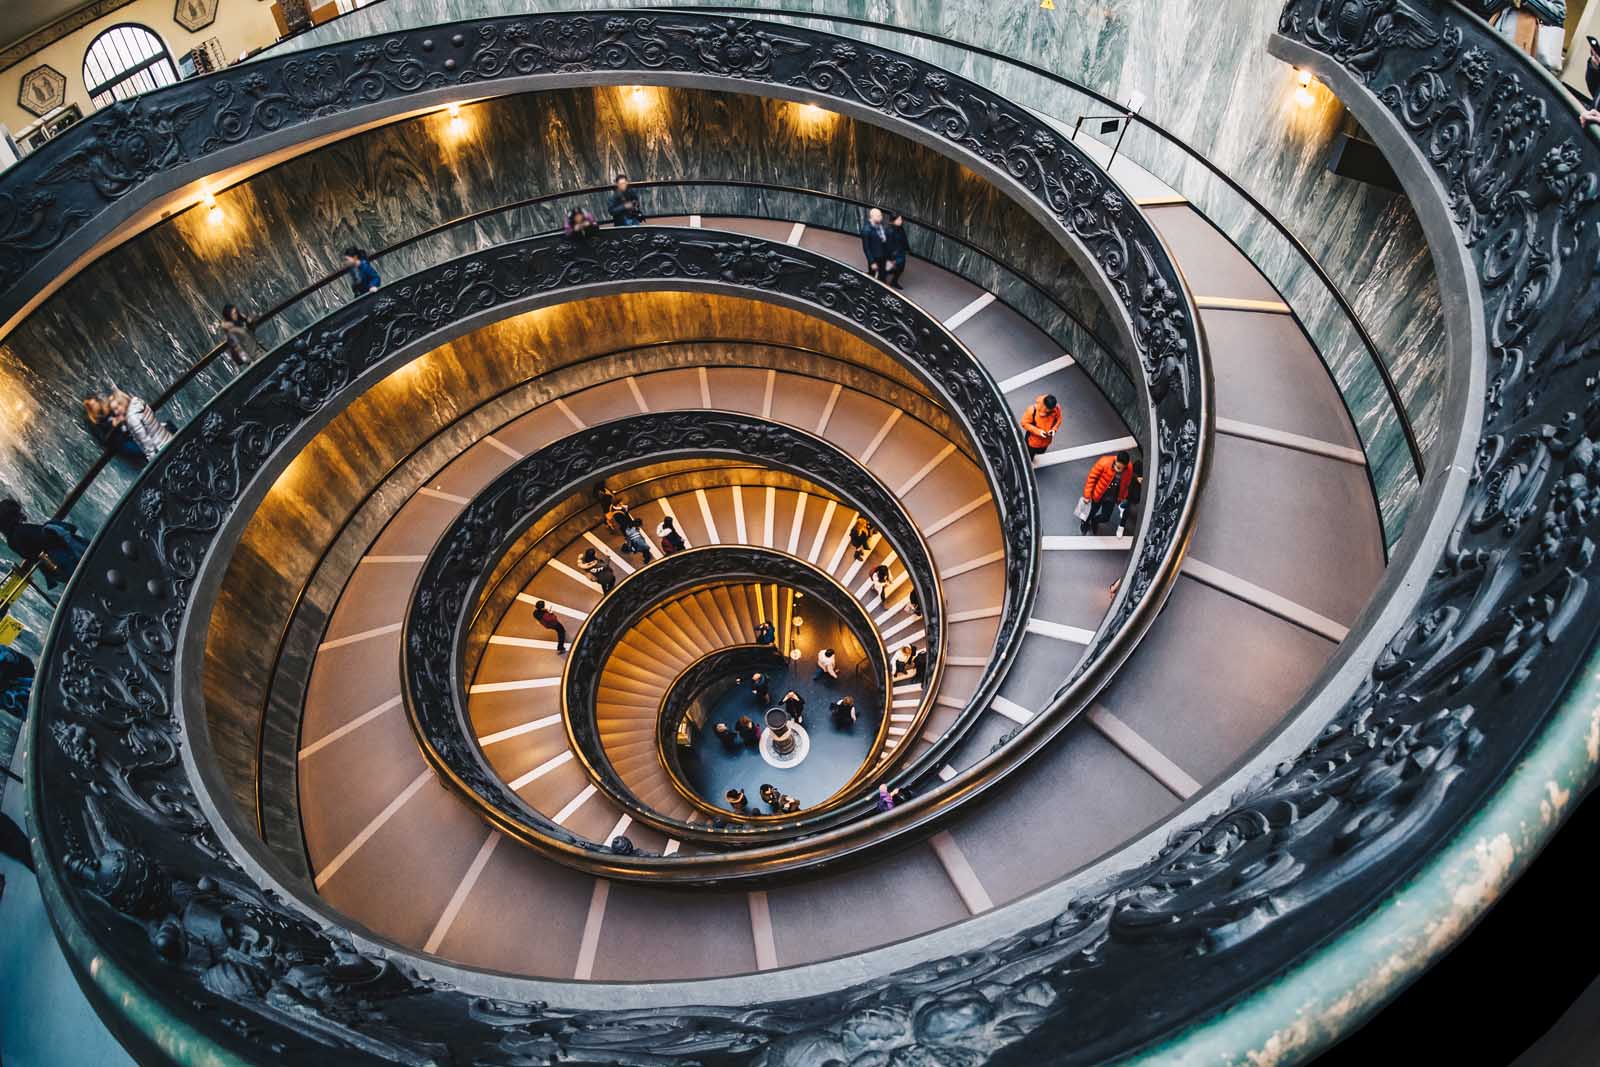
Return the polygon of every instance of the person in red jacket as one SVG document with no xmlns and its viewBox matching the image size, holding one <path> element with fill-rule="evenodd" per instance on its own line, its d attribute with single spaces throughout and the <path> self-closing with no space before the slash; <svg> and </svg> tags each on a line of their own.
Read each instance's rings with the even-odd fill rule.
<svg viewBox="0 0 1600 1067">
<path fill-rule="evenodd" d="M 1062 422 L 1063 413 L 1054 395 L 1044 394 L 1039 396 L 1026 410 L 1020 420 L 1021 427 L 1025 431 L 1027 447 L 1032 455 L 1039 456 L 1047 450 Z"/>
<path fill-rule="evenodd" d="M 1096 533 L 1100 524 L 1110 519 L 1118 503 L 1127 499 L 1133 483 L 1132 471 L 1128 452 L 1100 457 L 1090 470 L 1085 482 L 1083 496 L 1090 504 L 1089 515 L 1080 522 L 1080 533 L 1087 534 Z"/>
</svg>

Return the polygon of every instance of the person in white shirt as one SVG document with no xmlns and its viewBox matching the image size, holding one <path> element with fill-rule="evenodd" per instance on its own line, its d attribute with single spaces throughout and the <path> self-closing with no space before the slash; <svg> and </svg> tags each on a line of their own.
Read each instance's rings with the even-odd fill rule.
<svg viewBox="0 0 1600 1067">
<path fill-rule="evenodd" d="M 820 679 L 825 676 L 837 680 L 838 676 L 835 653 L 832 648 L 823 648 L 816 656 L 817 670 L 813 678 L 814 681 Z"/>
<path fill-rule="evenodd" d="M 153 459 L 172 438 L 174 434 L 158 417 L 145 400 L 116 388 L 109 397 L 109 406 L 112 424 L 125 427 L 130 437 L 139 447 L 147 459 Z"/>
</svg>

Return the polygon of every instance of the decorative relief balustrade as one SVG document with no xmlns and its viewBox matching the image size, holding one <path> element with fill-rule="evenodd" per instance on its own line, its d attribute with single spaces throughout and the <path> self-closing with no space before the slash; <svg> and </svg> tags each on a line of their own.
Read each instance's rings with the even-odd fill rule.
<svg viewBox="0 0 1600 1067">
<path fill-rule="evenodd" d="M 770 876 L 772 866 L 703 856 L 654 857 L 580 838 L 530 807 L 494 772 L 476 742 L 466 710 L 462 649 L 490 573 L 526 527 L 567 496 L 588 493 L 610 474 L 646 462 L 702 457 L 761 458 L 762 463 L 800 473 L 871 517 L 894 551 L 925 604 L 926 652 L 934 665 L 942 659 L 942 598 L 932 560 L 916 528 L 892 493 L 847 455 L 813 435 L 749 415 L 694 410 L 642 414 L 578 431 L 517 462 L 480 493 L 443 532 L 417 579 L 404 629 L 402 673 L 408 710 L 425 754 L 445 779 L 489 820 L 511 836 L 557 859 L 617 878 L 647 879 Z M 573 642 L 563 673 L 563 717 L 568 735 L 596 784 L 637 817 L 678 837 L 730 847 L 758 834 L 762 842 L 808 831 L 872 811 L 871 797 L 849 807 L 814 812 L 778 827 L 715 829 L 672 822 L 637 803 L 608 763 L 594 718 L 602 668 L 618 636 L 653 605 L 693 586 L 722 578 L 771 581 L 810 589 L 862 633 L 873 629 L 858 600 L 800 559 L 769 550 L 715 546 L 671 555 L 627 577 L 593 610 Z M 878 646 L 879 673 L 887 677 L 883 651 Z"/>
<path fill-rule="evenodd" d="M 998 679 L 1031 599 L 1036 539 L 1034 489 L 1013 421 L 992 381 L 933 320 L 856 273 L 798 249 L 730 235 L 647 229 L 600 235 L 586 246 L 539 238 L 462 258 L 352 303 L 252 366 L 154 461 L 103 530 L 63 599 L 35 690 L 34 813 L 43 889 L 66 949 L 138 1055 L 154 1063 L 226 1056 L 271 1063 L 523 1064 L 552 1060 L 814 1063 L 921 1045 L 959 1063 L 1067 1023 L 1067 995 L 1092 984 L 1173 980 L 1196 947 L 1226 948 L 1281 924 L 1233 901 L 1274 899 L 1260 868 L 1276 868 L 1277 826 L 1299 794 L 1280 792 L 1176 839 L 1167 857 L 1069 905 L 1059 918 L 940 959 L 949 930 L 929 937 L 923 963 L 863 987 L 773 1004 L 770 983 L 751 984 L 746 1007 L 652 1007 L 620 990 L 473 976 L 346 930 L 301 887 L 289 885 L 211 801 L 194 661 L 213 589 L 238 528 L 295 449 L 351 397 L 421 346 L 496 316 L 573 295 L 642 284 L 751 292 L 847 320 L 911 366 L 967 425 L 990 479 L 1007 544 L 1006 612 L 993 679 Z M 1148 224 L 1075 148 L 1020 107 L 922 62 L 812 31 L 679 14 L 486 19 L 249 64 L 110 107 L 0 178 L 0 305 L 17 309 L 71 259 L 167 190 L 270 149 L 452 96 L 570 83 L 666 81 L 813 99 L 921 135 L 1022 196 L 1087 263 L 1125 323 L 1152 408 L 1150 519 L 1105 631 L 1158 607 L 1187 534 L 1207 444 L 1210 389 L 1189 299 Z M 1328 739 L 1283 779 L 1314 799 L 1339 785 L 1373 812 L 1404 811 L 1416 780 L 1439 782 L 1473 731 L 1447 715 L 1396 737 L 1377 719 Z M 1134 1028 L 1073 1013 L 1075 1055 L 1135 1040 Z M 914 832 L 946 811 L 937 790 L 887 814 L 884 833 Z M 1142 1032 L 1177 1024 L 1221 985 L 1199 981 L 1168 1008 L 1141 1017 Z M 1377 818 L 1354 833 L 1362 873 L 1402 832 Z M 1328 750 L 1373 769 L 1372 746 L 1406 757 L 1387 776 L 1327 772 Z M 981 765 L 991 787 L 1007 767 L 1003 752 Z M 1298 883 L 1325 892 L 1351 883 L 1337 877 Z"/>
</svg>

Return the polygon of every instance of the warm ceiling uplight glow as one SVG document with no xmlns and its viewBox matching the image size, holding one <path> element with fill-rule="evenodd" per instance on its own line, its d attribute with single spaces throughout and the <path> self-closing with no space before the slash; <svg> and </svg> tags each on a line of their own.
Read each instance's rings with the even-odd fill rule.
<svg viewBox="0 0 1600 1067">
<path fill-rule="evenodd" d="M 1302 70 L 1297 72 L 1297 79 L 1298 87 L 1294 94 L 1295 103 L 1302 108 L 1310 108 L 1315 104 L 1316 98 L 1311 88 L 1312 76 L 1310 72 Z"/>
<path fill-rule="evenodd" d="M 208 222 L 212 225 L 220 225 L 224 220 L 224 212 L 218 203 L 214 194 L 207 192 L 202 195 L 202 206 L 206 208 L 206 215 Z"/>
<path fill-rule="evenodd" d="M 458 117 L 461 112 L 459 104 L 453 102 L 447 105 L 447 113 L 453 118 Z"/>
<path fill-rule="evenodd" d="M 792 112 L 798 125 L 805 129 L 814 130 L 821 130 L 831 125 L 837 114 L 814 103 L 794 104 Z"/>
</svg>

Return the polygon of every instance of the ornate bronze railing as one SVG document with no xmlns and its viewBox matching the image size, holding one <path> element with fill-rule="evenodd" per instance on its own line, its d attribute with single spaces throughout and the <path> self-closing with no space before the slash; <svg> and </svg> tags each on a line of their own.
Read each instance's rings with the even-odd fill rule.
<svg viewBox="0 0 1600 1067">
<path fill-rule="evenodd" d="M 563 719 L 570 741 L 594 781 L 635 818 L 680 840 L 699 841 L 715 847 L 743 847 L 754 839 L 765 841 L 806 832 L 832 821 L 819 818 L 853 798 L 873 769 L 890 720 L 886 705 L 877 736 L 858 771 L 830 796 L 807 808 L 803 815 L 739 817 L 700 798 L 688 797 L 696 807 L 724 817 L 729 825 L 718 828 L 671 818 L 642 804 L 612 765 L 597 723 L 598 690 L 605 664 L 630 627 L 659 604 L 704 585 L 742 582 L 773 583 L 802 591 L 837 615 L 864 645 L 881 693 L 889 693 L 889 659 L 861 602 L 824 572 L 781 550 L 737 546 L 707 546 L 676 554 L 629 575 L 590 613 L 573 640 L 562 677 Z M 671 688 L 693 689 L 704 685 L 707 675 L 690 676 L 693 666 Z M 670 734 L 668 693 L 664 693 L 657 737 Z M 940 622 L 930 616 L 930 663 L 934 658 L 932 639 Z M 915 570 L 932 577 L 926 562 Z"/>
<path fill-rule="evenodd" d="M 759 457 L 768 465 L 802 474 L 872 518 L 900 558 L 912 585 L 930 606 L 925 621 L 933 692 L 942 655 L 942 596 L 927 545 L 892 493 L 847 455 L 817 437 L 755 416 L 708 410 L 642 414 L 576 432 L 517 462 L 474 498 L 442 534 L 418 576 L 403 633 L 401 672 L 409 715 L 425 754 L 444 780 L 501 831 L 553 858 L 616 878 L 645 879 L 770 876 L 776 867 L 711 856 L 648 857 L 630 848 L 620 853 L 574 834 L 526 804 L 491 767 L 473 738 L 461 670 L 467 633 L 494 566 L 527 526 L 569 495 L 588 492 L 606 477 L 645 462 L 704 457 Z M 569 738 L 592 779 L 631 814 L 678 837 L 730 847 L 745 836 L 767 843 L 860 816 L 871 809 L 870 797 L 853 805 L 848 795 L 778 825 L 712 827 L 678 822 L 639 803 L 609 764 L 595 719 L 596 693 L 603 665 L 622 630 L 651 606 L 692 586 L 723 578 L 778 581 L 817 591 L 837 611 L 873 632 L 858 601 L 798 558 L 765 549 L 709 546 L 669 556 L 628 576 L 592 611 L 572 643 L 563 674 L 563 718 Z"/>
<path fill-rule="evenodd" d="M 821 967 L 808 989 L 832 991 L 752 1014 L 743 1004 L 772 1001 L 770 982 L 728 979 L 713 996 L 724 1007 L 660 1009 L 616 989 L 492 977 L 411 956 L 330 913 L 250 841 L 236 813 L 215 803 L 196 671 L 198 642 L 230 547 L 253 507 L 296 451 L 340 406 L 394 366 L 472 326 L 567 295 L 643 285 L 753 291 L 783 278 L 784 255 L 754 241 L 706 276 L 671 273 L 647 246 L 661 231 L 595 238 L 616 257 L 603 264 L 527 241 L 449 263 L 340 310 L 246 371 L 150 465 L 104 527 L 63 598 L 35 689 L 32 800 L 42 889 L 69 956 L 141 1060 L 228 1058 L 293 1063 L 419 1063 L 561 1056 L 749 1059 L 761 1046 L 792 1061 L 810 1036 L 827 1044 L 863 1009 L 907 1020 L 954 994 L 979 1000 L 1020 992 L 1000 1010 L 947 1015 L 1000 1023 L 982 1033 L 991 1046 L 1011 1040 L 1013 1019 L 1049 1028 L 1059 962 L 1086 958 L 1068 944 L 1105 915 L 1085 913 L 994 940 L 1011 912 L 995 912 L 977 935 L 957 926 L 915 948 L 921 964 L 854 994 L 860 970 Z M 1078 151 L 1020 107 L 925 63 L 825 34 L 687 15 L 483 19 L 254 64 L 143 96 L 100 114 L 0 180 L 0 202 L 9 206 L 5 306 L 12 308 L 141 206 L 207 172 L 386 115 L 476 94 L 579 83 L 659 81 L 812 100 L 921 137 L 1017 195 L 1085 264 L 1126 330 L 1150 403 L 1151 505 L 1168 544 L 1141 534 L 1134 567 L 1170 573 L 1185 540 L 1208 441 L 1209 383 L 1190 301 L 1151 227 Z M 928 831 L 963 801 L 979 797 L 1035 750 L 1030 743 L 999 752 L 948 786 L 811 842 L 828 864 L 874 849 L 884 837 Z M 980 416 L 995 386 L 937 331 L 900 308 L 855 328 L 891 331 L 891 349 L 911 366 L 948 371 L 943 398 L 953 411 Z M 840 320 L 881 297 L 862 276 L 829 263 L 811 310 Z M 976 435 L 988 463 L 1021 452 L 1009 412 Z M 997 506 L 1016 516 L 1034 491 L 1024 468 L 1015 499 L 991 470 Z M 32 183 L 45 195 L 24 208 L 18 192 Z M 1147 605 L 1164 595 L 1166 579 L 1145 586 Z M 1008 573 L 1007 597 L 1033 577 Z M 1165 973 L 1134 951 L 1142 974 Z"/>
<path fill-rule="evenodd" d="M 679 794 L 703 811 L 712 811 L 726 819 L 735 820 L 747 817 L 723 808 L 718 809 L 689 786 L 683 766 L 677 738 L 681 727 L 699 699 L 716 683 L 762 670 L 777 674 L 789 668 L 789 660 L 774 644 L 747 644 L 722 647 L 707 653 L 687 666 L 667 687 L 660 701 L 656 726 L 656 747 L 658 758 Z M 702 731 L 702 743 L 711 743 Z"/>
</svg>

